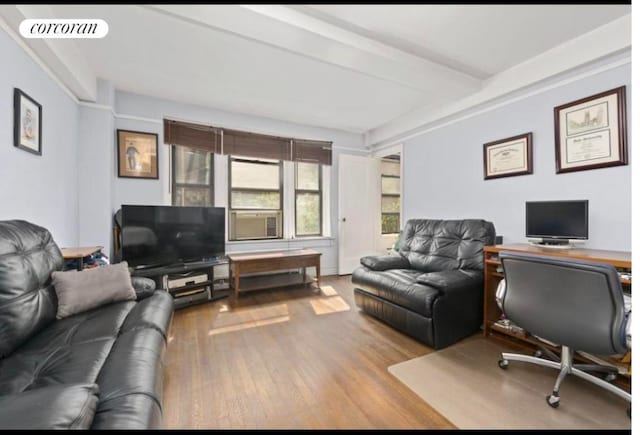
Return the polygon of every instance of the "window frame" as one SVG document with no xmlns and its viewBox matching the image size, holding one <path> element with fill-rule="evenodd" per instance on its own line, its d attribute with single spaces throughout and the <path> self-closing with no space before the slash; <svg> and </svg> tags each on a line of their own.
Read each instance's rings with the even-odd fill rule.
<svg viewBox="0 0 640 435">
<path fill-rule="evenodd" d="M 397 198 L 401 198 L 401 193 L 393 194 L 386 194 L 382 192 L 382 180 L 386 178 L 398 179 L 401 180 L 401 176 L 381 174 L 381 188 L 380 211 L 381 227 L 380 227 L 382 235 L 390 235 L 399 234 L 400 230 L 401 222 L 401 211 L 395 212 L 382 212 L 382 202 L 385 197 Z M 389 232 L 384 231 L 382 223 L 382 218 L 385 216 L 398 216 L 398 224 L 397 231 Z M 400 165 L 400 162 L 397 163 Z"/>
<path fill-rule="evenodd" d="M 282 217 L 280 221 L 281 226 L 280 231 L 281 237 L 275 238 L 260 238 L 244 239 L 241 241 L 280 240 L 284 239 L 284 200 L 283 159 L 276 162 L 269 162 L 259 159 L 247 157 L 229 155 L 228 160 L 227 182 L 228 202 L 227 206 L 228 210 L 228 226 L 230 229 L 232 216 L 232 211 L 261 211 L 280 212 Z M 233 161 L 237 161 L 249 163 L 255 163 L 269 165 L 276 165 L 279 169 L 279 190 L 254 188 L 233 188 L 232 181 L 232 165 Z M 252 192 L 279 192 L 279 209 L 259 208 L 232 208 L 232 195 L 233 191 Z M 238 240 L 229 238 L 228 242 L 237 242 Z"/>
<path fill-rule="evenodd" d="M 315 162 L 294 161 L 294 178 L 293 182 L 294 198 L 294 214 L 293 218 L 294 224 L 293 232 L 295 238 L 318 237 L 323 236 L 323 199 L 322 166 L 320 163 L 315 163 L 318 167 L 318 190 L 308 189 L 298 189 L 298 163 L 305 163 L 307 164 Z M 298 194 L 317 194 L 319 199 L 319 224 L 318 226 L 319 232 L 311 234 L 298 234 L 297 228 L 298 212 L 297 202 Z"/>
<path fill-rule="evenodd" d="M 205 151 L 209 154 L 210 163 L 209 180 L 209 184 L 176 183 L 176 159 L 177 147 L 180 146 L 184 148 L 190 148 L 189 146 L 171 144 L 171 202 L 172 206 L 184 206 L 175 204 L 177 188 L 186 187 L 205 188 L 209 189 L 210 206 L 213 207 L 215 204 L 215 191 L 214 162 L 214 153 Z M 198 148 L 191 148 L 192 149 L 202 151 Z"/>
</svg>

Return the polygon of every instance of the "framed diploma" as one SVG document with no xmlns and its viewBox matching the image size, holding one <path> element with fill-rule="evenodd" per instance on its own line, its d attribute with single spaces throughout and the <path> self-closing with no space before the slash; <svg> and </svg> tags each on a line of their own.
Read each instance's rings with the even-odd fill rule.
<svg viewBox="0 0 640 435">
<path fill-rule="evenodd" d="M 556 173 L 560 173 L 623 165 L 627 165 L 625 85 L 579 100 L 558 106 L 554 108 L 555 126 Z"/>
<path fill-rule="evenodd" d="M 533 172 L 532 163 L 532 132 L 484 144 L 484 179 L 490 179 L 511 176 L 530 174 Z"/>
</svg>

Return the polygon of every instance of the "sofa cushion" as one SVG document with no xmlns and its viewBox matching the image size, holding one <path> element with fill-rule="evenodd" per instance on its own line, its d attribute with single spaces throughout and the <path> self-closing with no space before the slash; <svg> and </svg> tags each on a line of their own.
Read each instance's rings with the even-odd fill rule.
<svg viewBox="0 0 640 435">
<path fill-rule="evenodd" d="M 360 263 L 370 269 L 378 271 L 382 271 L 390 269 L 408 269 L 410 266 L 408 260 L 401 256 L 393 255 L 387 255 L 385 256 L 365 256 L 360 259 Z"/>
<path fill-rule="evenodd" d="M 52 278 L 58 300 L 57 317 L 59 319 L 111 303 L 116 302 L 136 299 L 136 293 L 132 285 L 128 266 L 126 262 L 80 271 L 73 270 L 64 272 L 58 271 L 52 273 Z"/>
<path fill-rule="evenodd" d="M 51 273 L 63 267 L 63 257 L 49 232 L 43 228 L 25 221 L 11 220 L 9 221 L 0 221 L 0 358 L 5 357 L 29 338 L 55 319 L 56 311 L 56 297 L 50 279 Z"/>
<path fill-rule="evenodd" d="M 433 302 L 440 292 L 432 287 L 418 283 L 416 279 L 423 272 L 407 269 L 393 269 L 385 271 L 373 271 L 365 267 L 359 267 L 352 273 L 352 282 L 363 290 L 427 317 L 432 317 L 432 308 Z"/>
<path fill-rule="evenodd" d="M 94 384 L 79 385 L 56 385 L 6 396 L 0 397 L 0 429 L 27 430 L 68 429 L 89 429 L 94 418 L 96 408 L 98 387 Z"/>
<path fill-rule="evenodd" d="M 493 244 L 495 240 L 495 230 L 492 223 L 478 219 L 453 220 L 417 219 L 408 220 L 403 231 L 400 243 L 400 254 L 408 259 L 412 268 L 426 272 L 459 269 L 483 270 L 483 249 L 485 245 Z"/>
<path fill-rule="evenodd" d="M 437 289 L 444 293 L 461 288 L 478 286 L 482 286 L 483 280 L 483 274 L 477 271 L 455 270 L 447 270 L 447 271 L 424 273 L 416 277 L 416 280 L 421 284 L 428 285 Z"/>
<path fill-rule="evenodd" d="M 5 359 L 0 360 L 0 395 L 15 393 L 48 385 L 66 383 L 91 383 L 95 382 L 127 316 L 136 302 L 121 302 L 60 320 L 54 322 Z"/>
</svg>

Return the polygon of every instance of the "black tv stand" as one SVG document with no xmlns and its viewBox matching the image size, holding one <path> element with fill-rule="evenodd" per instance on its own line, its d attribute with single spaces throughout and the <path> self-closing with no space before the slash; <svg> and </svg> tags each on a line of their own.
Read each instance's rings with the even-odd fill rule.
<svg viewBox="0 0 640 435">
<path fill-rule="evenodd" d="M 224 257 L 215 257 L 187 263 L 179 263 L 136 269 L 132 272 L 132 276 L 146 277 L 155 281 L 156 288 L 168 291 L 174 298 L 174 310 L 192 305 L 211 301 L 226 297 L 230 294 L 228 286 L 228 260 Z M 170 288 L 169 281 L 177 276 L 186 276 L 190 274 L 197 275 L 207 275 L 207 280 L 197 284 L 189 283 L 177 288 Z M 216 266 L 223 268 L 226 266 L 226 272 L 217 277 Z M 226 280 L 226 285 L 220 283 Z M 195 290 L 205 289 L 203 292 Z"/>
</svg>

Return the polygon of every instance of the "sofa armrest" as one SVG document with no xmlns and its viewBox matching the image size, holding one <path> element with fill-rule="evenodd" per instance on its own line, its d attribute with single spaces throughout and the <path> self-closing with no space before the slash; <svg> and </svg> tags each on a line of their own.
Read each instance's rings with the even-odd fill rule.
<svg viewBox="0 0 640 435">
<path fill-rule="evenodd" d="M 440 292 L 440 296 L 435 299 L 432 309 L 433 313 L 434 342 L 433 348 L 440 349 L 469 335 L 471 331 L 479 330 L 482 323 L 483 299 L 483 275 L 482 271 L 454 270 L 426 273 L 417 278 L 418 282 L 437 288 Z"/>
<path fill-rule="evenodd" d="M 156 284 L 151 278 L 132 276 L 131 279 L 132 285 L 136 293 L 136 300 L 140 301 L 152 295 L 156 289 Z"/>
<path fill-rule="evenodd" d="M 454 292 L 468 287 L 472 287 L 483 284 L 483 277 L 482 272 L 478 271 L 450 270 L 436 272 L 426 273 L 419 275 L 416 279 L 417 282 L 433 287 L 444 293 Z"/>
<path fill-rule="evenodd" d="M 383 271 L 393 269 L 407 269 L 411 268 L 409 261 L 405 257 L 388 255 L 386 256 L 365 256 L 360 259 L 360 263 L 364 266 L 372 270 L 379 271 Z"/>
<path fill-rule="evenodd" d="M 0 429 L 89 429 L 94 418 L 98 399 L 97 395 L 98 387 L 94 384 L 59 384 L 0 397 Z"/>
</svg>

